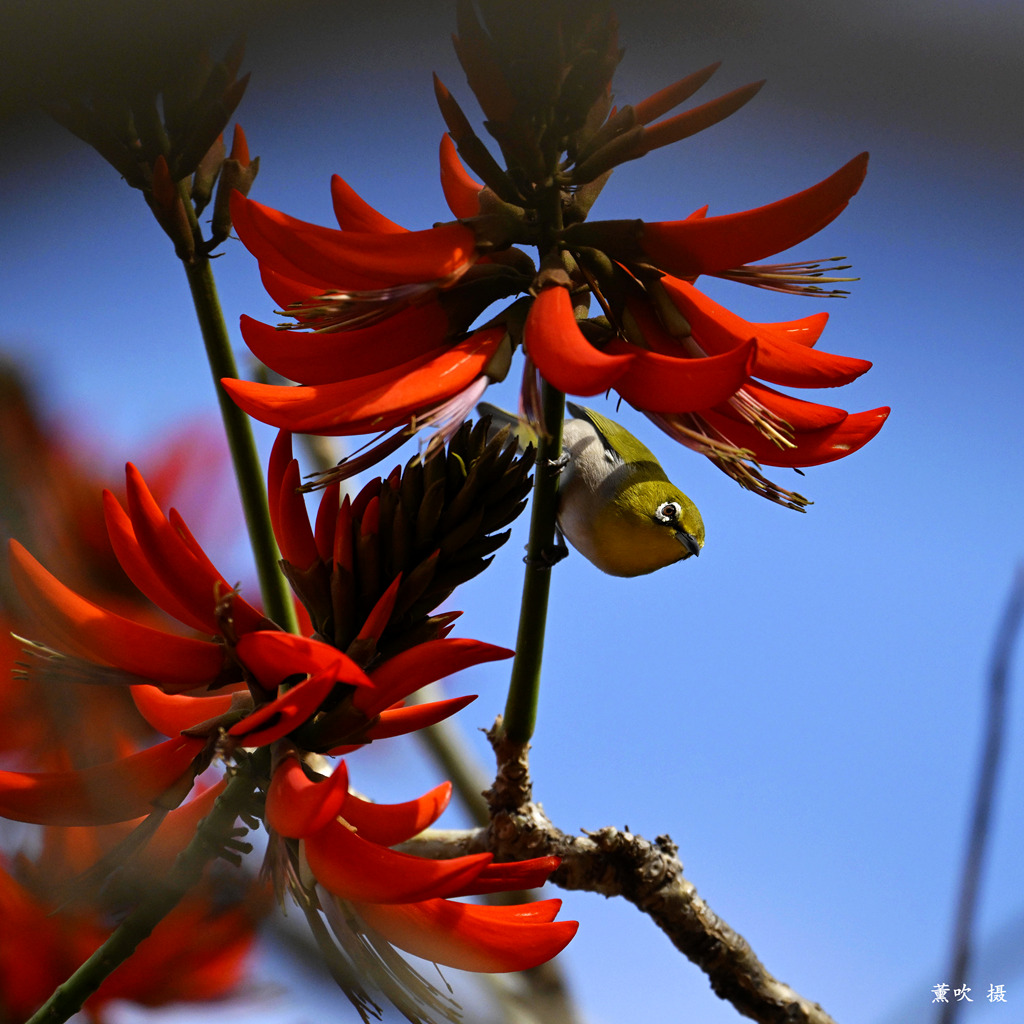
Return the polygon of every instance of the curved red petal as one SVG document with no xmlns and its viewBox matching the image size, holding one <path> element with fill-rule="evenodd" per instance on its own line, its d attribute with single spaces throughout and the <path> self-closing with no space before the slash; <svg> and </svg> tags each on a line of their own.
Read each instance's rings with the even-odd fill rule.
<svg viewBox="0 0 1024 1024">
<path fill-rule="evenodd" d="M 239 638 L 235 651 L 245 666 L 263 681 L 270 683 L 273 690 L 291 676 L 321 674 L 329 676 L 335 681 L 357 686 L 372 687 L 373 683 L 353 661 L 340 651 L 323 642 L 280 631 L 265 631 L 250 632 Z"/>
<path fill-rule="evenodd" d="M 470 218 L 479 214 L 479 194 L 483 186 L 474 180 L 466 170 L 459 158 L 456 145 L 449 134 L 445 133 L 441 138 L 439 155 L 441 184 L 445 199 L 453 215 L 457 218 Z"/>
<path fill-rule="evenodd" d="M 375 715 L 429 683 L 474 665 L 513 657 L 514 651 L 468 638 L 443 638 L 418 644 L 388 659 L 372 672 L 373 688 L 357 692 L 353 699 L 356 706 L 369 715 Z"/>
<path fill-rule="evenodd" d="M 230 196 L 230 209 L 233 229 L 252 256 L 258 260 L 260 275 L 268 292 L 283 308 L 293 301 L 297 301 L 338 288 L 339 282 L 298 268 L 263 237 L 250 213 L 250 200 L 235 189 Z M 379 288 L 383 282 L 367 281 L 359 286 L 367 288 Z M 280 289 L 294 296 L 289 299 L 281 299 L 277 293 Z"/>
<path fill-rule="evenodd" d="M 476 699 L 476 694 L 461 697 L 385 710 L 380 713 L 379 720 L 366 731 L 366 739 L 371 740 L 379 740 L 407 734 L 435 724 L 457 713 Z"/>
<path fill-rule="evenodd" d="M 769 442 L 751 426 L 726 418 L 717 412 L 705 411 L 700 414 L 734 445 L 751 450 L 759 463 L 770 466 L 803 468 L 838 460 L 861 448 L 877 434 L 889 414 L 889 408 L 882 408 L 848 415 L 839 424 L 819 430 L 797 433 L 794 439 L 796 448 L 781 449 Z"/>
<path fill-rule="evenodd" d="M 228 734 L 245 746 L 253 747 L 266 745 L 285 736 L 309 720 L 319 709 L 337 682 L 330 674 L 323 673 L 311 676 L 292 687 L 274 700 L 261 706 L 229 729 Z"/>
<path fill-rule="evenodd" d="M 171 737 L 231 710 L 233 699 L 232 693 L 221 693 L 205 697 L 197 697 L 184 694 L 168 694 L 152 686 L 141 684 L 131 686 L 130 691 L 135 705 L 148 724 L 164 735 Z"/>
<path fill-rule="evenodd" d="M 676 413 L 691 412 L 721 403 L 734 394 L 746 382 L 756 349 L 754 340 L 750 339 L 731 350 L 718 355 L 697 358 L 677 357 L 639 349 L 620 339 L 613 339 L 608 348 L 609 352 L 631 351 L 635 354 L 630 365 L 614 386 L 617 392 L 638 409 L 656 412 Z"/>
<path fill-rule="evenodd" d="M 403 903 L 452 895 L 471 883 L 492 860 L 492 854 L 483 853 L 442 860 L 430 860 L 395 851 L 361 838 L 343 823 L 336 820 L 303 840 L 305 856 L 311 871 L 321 885 L 338 897 L 375 903 Z"/>
<path fill-rule="evenodd" d="M 546 380 L 561 391 L 582 396 L 592 396 L 608 390 L 622 377 L 633 358 L 633 353 L 609 355 L 593 347 L 582 333 L 577 322 L 568 290 L 560 285 L 543 288 L 531 306 L 524 327 L 524 344 L 526 353 Z"/>
<path fill-rule="evenodd" d="M 224 647 L 212 642 L 169 634 L 110 612 L 75 593 L 50 574 L 15 540 L 10 542 L 10 562 L 12 577 L 28 608 L 70 652 L 118 668 L 156 683 L 169 692 L 181 692 L 207 685 L 217 678 L 225 666 Z"/>
<path fill-rule="evenodd" d="M 319 561 L 319 555 L 304 498 L 300 491 L 301 477 L 298 461 L 293 458 L 285 469 L 278 493 L 269 495 L 269 500 L 278 504 L 277 516 L 280 533 L 276 534 L 283 558 L 300 570 L 306 571 Z"/>
<path fill-rule="evenodd" d="M 367 203 L 336 173 L 331 180 L 331 193 L 335 215 L 340 228 L 347 231 L 387 233 L 394 234 L 407 233 L 407 229 L 392 221 Z"/>
<path fill-rule="evenodd" d="M 654 264 L 678 277 L 692 278 L 702 274 L 713 274 L 760 260 L 789 248 L 818 232 L 839 215 L 859 188 L 866 173 L 868 157 L 866 153 L 856 157 L 828 178 L 803 191 L 771 204 L 751 210 L 715 217 L 643 224 L 641 247 Z"/>
<path fill-rule="evenodd" d="M 462 895 L 479 895 L 498 892 L 519 891 L 540 887 L 559 866 L 562 860 L 556 856 L 548 856 L 515 862 L 492 863 L 475 880 L 472 887 L 463 892 Z"/>
<path fill-rule="evenodd" d="M 220 381 L 237 405 L 258 420 L 297 432 L 331 435 L 347 435 L 389 430 L 407 422 L 412 415 L 429 410 L 458 394 L 483 373 L 505 335 L 505 327 L 477 331 L 457 344 L 434 355 L 430 354 L 393 369 L 342 382 L 308 387 L 267 385 L 227 378 Z"/>
<path fill-rule="evenodd" d="M 335 290 L 370 291 L 384 288 L 392 282 L 378 274 L 356 270 L 340 272 L 336 266 L 327 261 L 320 262 L 299 244 L 298 249 L 299 258 L 295 260 L 282 249 L 277 235 L 294 225 L 296 230 L 315 226 L 272 210 L 276 224 L 276 232 L 267 230 L 268 217 L 263 215 L 269 208 L 262 207 L 235 191 L 232 195 L 230 204 L 233 227 L 246 248 L 260 263 L 261 273 L 274 272 L 296 285 L 306 287 L 306 292 L 300 298 Z M 351 237 L 361 237 L 364 232 L 350 233 Z M 332 229 L 320 228 L 329 233 Z"/>
<path fill-rule="evenodd" d="M 765 386 L 750 382 L 744 387 L 745 392 L 772 413 L 785 421 L 798 432 L 812 431 L 837 425 L 847 418 L 847 412 L 840 408 L 814 403 L 787 395 Z M 730 407 L 720 407 L 717 411 L 729 417 L 743 418 Z"/>
<path fill-rule="evenodd" d="M 828 387 L 846 385 L 871 367 L 870 361 L 823 352 L 813 348 L 829 316 L 824 312 L 796 321 L 766 324 L 748 322 L 715 302 L 687 282 L 665 277 L 659 282 L 676 307 L 689 322 L 696 342 L 711 355 L 731 348 L 742 338 L 756 337 L 758 343 L 756 356 L 751 371 L 753 375 L 784 386 L 803 387 Z"/>
<path fill-rule="evenodd" d="M 356 910 L 365 921 L 397 947 L 429 961 L 467 971 L 493 973 L 526 970 L 552 959 L 570 942 L 579 927 L 576 921 L 555 922 L 551 919 L 560 907 L 560 899 L 518 906 L 482 906 L 441 899 L 395 906 L 357 902 Z"/>
<path fill-rule="evenodd" d="M 404 842 L 430 826 L 438 819 L 450 802 L 452 787 L 451 782 L 444 782 L 417 799 L 397 804 L 370 803 L 350 793 L 345 804 L 343 816 L 363 840 L 387 847 Z"/>
<path fill-rule="evenodd" d="M 358 640 L 378 640 L 390 620 L 394 609 L 403 575 L 399 573 L 377 601 L 364 622 L 356 638 Z"/>
<path fill-rule="evenodd" d="M 67 826 L 101 825 L 124 821 L 149 814 L 156 800 L 186 774 L 193 759 L 205 745 L 205 739 L 177 737 L 120 760 L 76 771 L 33 773 L 0 771 L 0 817 L 37 824 Z"/>
<path fill-rule="evenodd" d="M 171 522 L 163 514 L 136 467 L 129 462 L 126 466 L 126 484 L 128 513 L 140 548 L 152 567 L 182 604 L 187 605 L 195 615 L 208 620 L 210 633 L 220 632 L 215 612 L 218 604 L 233 589 L 209 560 L 178 516 L 178 522 Z M 232 602 L 232 615 L 236 629 L 241 632 L 260 628 L 266 621 L 262 613 L 236 594 Z"/>
<path fill-rule="evenodd" d="M 240 322 L 241 332 L 247 345 L 257 359 L 283 377 L 308 385 L 317 385 L 363 377 L 402 366 L 412 360 L 430 354 L 448 343 L 450 323 L 447 315 L 439 302 L 433 301 L 402 310 L 371 326 L 347 331 L 325 332 L 284 331 L 242 315 Z"/>
<path fill-rule="evenodd" d="M 340 481 L 334 481 L 324 488 L 318 508 L 314 528 L 314 536 L 317 549 L 321 560 L 328 564 L 332 560 L 335 541 L 335 533 L 340 505 L 341 486 Z"/>
<path fill-rule="evenodd" d="M 137 588 L 158 606 L 183 623 L 202 633 L 215 633 L 208 618 L 195 613 L 172 592 L 154 570 L 138 542 L 131 521 L 113 494 L 105 489 L 103 493 L 104 512 L 107 533 L 116 557 L 121 566 Z"/>
<path fill-rule="evenodd" d="M 287 756 L 276 769 L 267 792 L 266 805 L 266 820 L 269 826 L 281 835 L 291 838 L 302 838 L 320 830 L 338 815 L 349 800 L 347 767 L 343 761 L 326 781 L 314 782 L 308 778 L 298 760 L 293 756 Z"/>
<path fill-rule="evenodd" d="M 280 519 L 280 503 L 276 498 L 280 493 L 285 473 L 293 458 L 292 435 L 286 430 L 280 430 L 273 444 L 268 462 L 267 477 L 268 507 L 272 530 L 280 548 L 282 541 L 282 527 Z"/>
<path fill-rule="evenodd" d="M 271 247 L 300 272 L 298 280 L 307 275 L 344 282 L 356 275 L 376 279 L 385 284 L 419 283 L 445 279 L 464 270 L 476 257 L 474 231 L 458 223 L 450 223 L 419 231 L 396 233 L 373 231 L 340 231 L 296 219 L 251 200 L 246 200 L 247 221 Z M 287 265 L 275 268 L 288 275 Z M 238 232 L 247 246 L 249 241 Z"/>
<path fill-rule="evenodd" d="M 264 262 L 259 264 L 260 277 L 266 291 L 276 304 L 279 311 L 286 315 L 302 320 L 303 315 L 301 310 L 292 311 L 289 307 L 303 304 L 310 300 L 334 289 L 335 285 L 325 280 L 315 281 L 307 278 L 300 281 L 294 280 L 272 268 L 268 263 Z"/>
</svg>

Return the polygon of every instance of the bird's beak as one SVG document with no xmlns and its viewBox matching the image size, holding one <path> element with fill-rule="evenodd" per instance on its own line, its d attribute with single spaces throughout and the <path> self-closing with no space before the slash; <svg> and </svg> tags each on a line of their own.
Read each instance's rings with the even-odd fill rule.
<svg viewBox="0 0 1024 1024">
<path fill-rule="evenodd" d="M 687 550 L 689 555 L 699 556 L 701 547 L 696 538 L 684 531 L 677 531 L 675 537 Z"/>
</svg>

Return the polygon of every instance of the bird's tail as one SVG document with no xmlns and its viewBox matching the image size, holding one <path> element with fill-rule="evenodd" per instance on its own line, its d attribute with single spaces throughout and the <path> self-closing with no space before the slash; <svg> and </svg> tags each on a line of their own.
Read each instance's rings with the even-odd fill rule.
<svg viewBox="0 0 1024 1024">
<path fill-rule="evenodd" d="M 517 440 L 519 448 L 522 452 L 531 445 L 536 446 L 538 437 L 536 430 L 525 420 L 513 413 L 507 411 L 489 403 L 482 402 L 477 405 L 477 411 L 481 418 L 486 417 L 490 419 L 490 427 L 488 431 L 489 439 L 505 428 L 509 428 Z"/>
</svg>

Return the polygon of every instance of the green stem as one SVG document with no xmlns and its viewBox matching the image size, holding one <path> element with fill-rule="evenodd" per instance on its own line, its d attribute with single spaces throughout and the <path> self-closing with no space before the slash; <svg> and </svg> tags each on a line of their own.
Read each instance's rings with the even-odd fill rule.
<svg viewBox="0 0 1024 1024">
<path fill-rule="evenodd" d="M 280 556 L 270 521 L 263 471 L 248 417 L 231 399 L 220 383 L 222 377 L 237 378 L 238 374 L 218 296 L 210 259 L 205 256 L 196 256 L 193 261 L 184 264 L 212 375 L 239 488 L 248 532 L 254 556 L 265 613 L 282 628 L 292 632 L 299 632 L 290 589 L 278 565 Z"/>
<path fill-rule="evenodd" d="M 133 954 L 137 947 L 192 888 L 198 883 L 207 864 L 223 848 L 224 840 L 231 835 L 240 812 L 245 809 L 256 787 L 257 775 L 247 772 L 234 775 L 210 812 L 200 823 L 190 843 L 178 856 L 170 872 L 163 878 L 153 877 L 153 889 L 147 899 L 130 913 L 107 939 L 53 994 L 26 1024 L 59 1024 L 74 1015 L 114 970 Z M 264 750 L 253 756 L 265 762 L 269 754 Z"/>
<path fill-rule="evenodd" d="M 526 744 L 532 736 L 536 720 L 555 534 L 559 470 L 556 463 L 561 453 L 564 394 L 545 382 L 542 386 L 541 400 L 546 432 L 539 438 L 530 528 L 515 657 L 501 732 L 512 742 Z"/>
</svg>

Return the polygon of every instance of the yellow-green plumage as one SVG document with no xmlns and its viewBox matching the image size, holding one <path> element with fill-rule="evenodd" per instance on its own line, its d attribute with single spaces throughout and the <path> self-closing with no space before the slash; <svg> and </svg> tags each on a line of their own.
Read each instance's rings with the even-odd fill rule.
<svg viewBox="0 0 1024 1024">
<path fill-rule="evenodd" d="M 570 543 L 602 571 L 617 576 L 635 576 L 649 573 L 699 552 L 704 543 L 704 525 L 695 503 L 670 481 L 656 458 L 639 440 L 615 422 L 591 410 L 568 403 L 572 417 L 563 427 L 563 449 L 570 458 L 560 483 L 559 527 Z"/>
<path fill-rule="evenodd" d="M 567 540 L 599 569 L 614 576 L 639 576 L 699 553 L 706 533 L 699 511 L 691 499 L 670 481 L 654 455 L 640 441 L 619 424 L 589 409 L 567 402 L 571 417 L 563 425 L 563 451 L 567 460 L 559 484 L 558 526 Z M 522 436 L 529 429 L 514 416 L 482 403 L 480 410 L 502 424 L 513 424 L 519 431 L 522 444 L 531 439 Z"/>
</svg>

